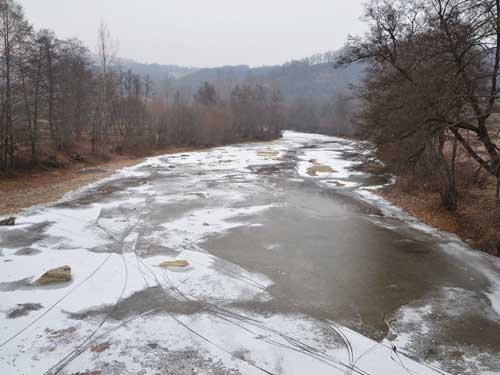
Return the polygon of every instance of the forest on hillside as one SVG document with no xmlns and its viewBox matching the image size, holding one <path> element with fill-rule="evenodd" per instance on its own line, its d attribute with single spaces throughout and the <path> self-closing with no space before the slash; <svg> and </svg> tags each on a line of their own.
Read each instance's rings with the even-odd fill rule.
<svg viewBox="0 0 500 375">
<path fill-rule="evenodd" d="M 247 140 L 277 138 L 284 126 L 283 99 L 280 91 L 259 85 L 240 85 L 231 88 L 230 96 L 222 101 L 214 86 L 208 83 L 201 84 L 189 98 L 176 90 L 168 95 L 154 91 L 152 78 L 148 75 L 141 75 L 120 65 L 117 56 L 117 42 L 104 23 L 97 32 L 97 51 L 93 53 L 81 41 L 74 39 L 62 40 L 49 30 L 37 30 L 27 21 L 22 8 L 15 0 L 1 0 L 0 8 L 0 171 L 39 165 L 61 166 L 61 156 L 79 160 L 89 155 L 105 155 L 111 152 L 130 152 L 145 154 L 153 148 L 171 146 L 207 146 Z"/>
<path fill-rule="evenodd" d="M 145 75 L 152 77 L 154 92 L 171 97 L 176 91 L 186 98 L 191 98 L 198 88 L 207 81 L 217 88 L 219 99 L 229 100 L 234 86 L 248 85 L 253 86 L 260 85 L 271 90 L 279 90 L 283 99 L 283 106 L 285 118 L 285 128 L 297 130 L 337 135 L 353 135 L 352 117 L 359 103 L 352 93 L 352 87 L 360 83 L 367 64 L 362 62 L 339 67 L 334 66 L 340 52 L 326 52 L 298 60 L 294 60 L 275 66 L 251 67 L 244 65 L 209 68 L 195 68 L 153 64 L 143 64 L 128 60 L 120 59 L 123 66 Z"/>
</svg>

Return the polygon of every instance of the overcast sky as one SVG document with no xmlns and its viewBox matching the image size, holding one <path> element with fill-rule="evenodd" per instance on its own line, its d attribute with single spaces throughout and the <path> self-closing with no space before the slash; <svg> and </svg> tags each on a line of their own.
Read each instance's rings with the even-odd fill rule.
<svg viewBox="0 0 500 375">
<path fill-rule="evenodd" d="M 147 0 L 18 0 L 24 7 L 28 19 L 38 28 L 51 28 L 61 38 L 76 37 L 85 42 L 90 49 L 95 50 L 97 30 L 100 20 L 106 22 L 114 37 L 119 40 L 119 56 L 141 61 L 204 67 L 225 65 L 246 64 L 253 66 L 275 64 L 342 47 L 348 33 L 361 33 L 364 25 L 359 21 L 362 0 Z"/>
</svg>

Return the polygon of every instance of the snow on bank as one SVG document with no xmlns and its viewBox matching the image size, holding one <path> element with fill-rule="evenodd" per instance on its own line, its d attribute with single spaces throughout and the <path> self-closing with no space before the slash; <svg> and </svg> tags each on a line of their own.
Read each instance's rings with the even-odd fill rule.
<svg viewBox="0 0 500 375">
<path fill-rule="evenodd" d="M 273 281 L 257 272 L 251 272 L 207 253 L 201 247 L 206 238 L 243 226 L 258 226 L 258 214 L 276 206 L 267 202 L 254 202 L 258 193 L 271 187 L 252 167 L 279 164 L 289 150 L 298 151 L 300 173 L 313 157 L 336 171 L 313 180 L 335 186 L 335 180 L 354 188 L 349 169 L 355 162 L 342 160 L 342 151 L 353 151 L 349 141 L 323 136 L 286 132 L 284 138 L 272 143 L 237 145 L 202 151 L 154 157 L 104 180 L 66 196 L 62 202 L 75 204 L 34 209 L 21 217 L 19 227 L 0 229 L 1 242 L 10 230 L 24 230 L 19 236 L 27 236 L 35 225 L 46 225 L 32 244 L 6 247 L 4 258 L 12 262 L 0 262 L 0 374 L 42 373 L 68 355 L 89 337 L 92 344 L 109 343 L 110 348 L 101 353 L 87 349 L 65 370 L 68 374 L 84 370 L 104 369 L 104 373 L 117 374 L 155 373 L 165 365 L 170 369 L 186 365 L 201 373 L 223 374 L 271 372 L 289 374 L 338 374 L 367 372 L 373 374 L 435 374 L 435 370 L 393 351 L 390 345 L 379 344 L 332 322 L 319 321 L 300 314 L 267 313 L 258 314 L 231 307 L 232 303 L 264 303 L 272 297 L 268 290 Z M 152 288 L 160 289 L 168 298 L 168 304 L 155 314 L 143 315 L 130 308 L 130 321 L 109 318 L 110 309 Z M 51 287 L 42 287 L 17 283 L 22 279 L 39 276 L 45 269 L 69 263 L 73 268 L 72 283 Z M 6 316 L 16 305 L 38 302 L 43 308 L 9 320 Z M 111 198 L 94 200 L 80 205 L 78 199 L 89 197 L 111 183 L 122 184 L 118 190 L 109 192 Z M 165 269 L 158 266 L 163 260 L 188 260 L 189 266 L 183 269 Z M 40 252 L 32 256 L 15 255 L 26 246 Z M 191 313 L 174 312 L 178 302 L 192 308 Z M 316 149 L 307 147 L 316 142 L 325 144 Z M 186 353 L 192 353 L 194 360 L 186 362 Z"/>
<path fill-rule="evenodd" d="M 443 344 L 445 337 L 453 336 L 454 332 L 463 329 L 467 332 L 468 322 L 477 319 L 478 313 L 485 317 L 494 317 L 495 314 L 488 303 L 486 297 L 482 300 L 478 300 L 476 292 L 461 288 L 445 286 L 419 300 L 413 301 L 397 310 L 387 323 L 390 329 L 388 336 L 393 341 L 385 340 L 388 344 L 397 346 L 401 352 L 410 352 L 415 356 L 443 365 L 455 373 L 470 375 L 499 373 L 493 371 L 500 371 L 500 362 L 498 362 L 498 353 L 486 345 L 479 347 L 474 339 L 468 346 L 453 343 Z M 481 336 L 486 342 L 496 334 L 489 332 L 482 332 Z"/>
<path fill-rule="evenodd" d="M 488 375 L 496 374 L 500 369 L 497 352 L 472 345 L 464 347 L 440 344 L 442 340 L 440 335 L 452 335 L 447 329 L 445 324 L 461 319 L 474 321 L 479 316 L 496 323 L 500 320 L 500 259 L 471 248 L 454 234 L 441 231 L 424 223 L 400 208 L 390 203 L 373 191 L 380 187 L 362 188 L 355 191 L 359 198 L 381 209 L 384 217 L 371 219 L 390 230 L 404 230 L 408 228 L 431 238 L 442 251 L 452 258 L 450 262 L 457 260 L 463 265 L 464 269 L 472 269 L 485 276 L 489 283 L 487 291 L 469 291 L 464 289 L 447 287 L 437 288 L 436 295 L 425 296 L 422 301 L 417 301 L 409 305 L 403 306 L 394 313 L 393 319 L 389 324 L 392 341 L 386 340 L 387 344 L 396 345 L 400 351 L 409 353 L 420 358 L 432 358 L 433 363 L 453 369 L 457 373 L 471 375 L 481 374 Z"/>
<path fill-rule="evenodd" d="M 352 167 L 358 163 L 351 160 L 348 160 L 343 157 L 341 150 L 348 150 L 352 151 L 352 148 L 341 144 L 335 144 L 335 150 L 319 147 L 316 149 L 309 149 L 303 150 L 299 156 L 300 160 L 297 168 L 298 174 L 302 177 L 315 177 L 337 179 L 346 179 L 351 176 L 356 175 L 361 175 L 361 173 L 352 171 Z M 311 173 L 316 166 L 323 167 L 327 167 L 325 171 L 319 171 L 315 173 Z M 333 147 L 329 143 L 328 148 Z"/>
<path fill-rule="evenodd" d="M 68 194 L 64 198 L 52 205 L 34 207 L 20 215 L 17 226 L 0 228 L 0 246 L 3 250 L 0 265 L 0 374 L 42 373 L 66 354 L 85 337 L 92 334 L 101 322 L 108 323 L 102 317 L 77 320 L 68 319 L 68 315 L 90 310 L 107 309 L 158 283 L 174 297 L 179 298 L 178 292 L 200 300 L 225 304 L 234 301 L 265 301 L 270 298 L 266 290 L 273 282 L 259 273 L 250 273 L 240 267 L 203 252 L 197 245 L 208 237 L 242 225 L 257 225 L 252 217 L 273 205 L 252 205 L 245 202 L 258 191 L 257 177 L 249 169 L 255 165 L 271 165 L 279 163 L 286 146 L 279 143 L 217 148 L 210 150 L 149 158 L 140 164 L 124 169 L 112 176 Z M 47 270 L 66 264 L 71 265 L 73 280 L 69 283 L 42 287 L 31 283 Z M 191 264 L 184 270 L 166 270 L 157 266 L 160 262 L 173 259 L 185 259 Z M 36 307 L 20 313 L 16 318 L 9 318 L 9 314 L 28 305 Z M 160 250 L 145 258 L 140 255 L 153 245 Z M 221 183 L 232 178 L 235 182 L 229 187 Z M 32 255 L 17 255 L 26 249 Z M 175 212 L 181 212 L 180 218 L 175 217 Z"/>
<path fill-rule="evenodd" d="M 105 369 L 110 373 L 130 374 L 177 369 L 173 373 L 244 374 L 304 374 L 327 375 L 352 373 L 387 374 L 447 374 L 429 366 L 420 364 L 401 354 L 395 353 L 391 347 L 370 340 L 354 332 L 327 321 L 320 322 L 303 315 L 249 315 L 243 310 L 225 309 L 207 313 L 197 313 L 189 315 L 150 315 L 135 318 L 128 323 L 125 329 L 113 330 L 116 325 L 108 324 L 102 330 L 110 332 L 106 339 L 111 348 L 99 355 L 87 350 L 66 368 L 66 373 L 84 370 L 91 371 L 96 368 Z M 40 360 L 56 362 L 59 356 L 48 350 Z M 197 354 L 185 355 L 192 352 Z M 78 341 L 79 337 L 72 340 Z"/>
<path fill-rule="evenodd" d="M 256 214 L 276 206 L 273 205 L 266 205 L 264 206 L 252 206 L 239 208 L 217 207 L 195 210 L 180 218 L 161 225 L 162 229 L 154 232 L 148 239 L 153 240 L 161 240 L 163 245 L 174 249 L 190 247 L 191 244 L 195 244 L 212 235 L 221 234 L 231 229 L 248 224 L 245 220 L 237 220 Z"/>
<path fill-rule="evenodd" d="M 336 150 L 314 149 L 312 150 L 306 150 L 299 156 L 301 160 L 298 164 L 298 172 L 301 177 L 313 177 L 308 171 L 316 165 L 329 167 L 332 171 L 330 172 L 319 172 L 316 174 L 320 177 L 341 178 L 347 178 L 352 175 L 359 174 L 358 172 L 349 171 L 356 163 L 352 161 L 344 159 L 341 152 Z"/>
</svg>

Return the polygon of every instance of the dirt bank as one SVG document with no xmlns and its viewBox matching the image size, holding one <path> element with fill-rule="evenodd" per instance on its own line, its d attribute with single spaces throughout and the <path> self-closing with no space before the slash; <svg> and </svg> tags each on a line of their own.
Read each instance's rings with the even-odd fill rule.
<svg viewBox="0 0 500 375">
<path fill-rule="evenodd" d="M 120 169 L 134 165 L 144 160 L 144 157 L 136 157 L 125 155 L 112 154 L 107 161 L 100 161 L 96 160 L 84 162 L 74 162 L 63 168 L 37 169 L 11 172 L 7 174 L 0 174 L 0 216 L 15 214 L 23 209 L 36 205 L 52 202 L 58 200 L 68 192 L 111 175 Z M 156 151 L 149 156 L 188 151 L 192 151 L 192 148 L 169 148 Z"/>
<path fill-rule="evenodd" d="M 438 229 L 456 234 L 473 247 L 490 253 L 494 255 L 500 256 L 500 209 L 495 207 L 495 185 L 493 179 L 477 184 L 470 183 L 459 186 L 460 198 L 458 210 L 453 213 L 446 210 L 442 204 L 439 192 L 424 184 L 414 182 L 411 178 L 399 177 L 397 183 L 382 189 L 377 192 L 388 201 L 410 213 L 421 221 Z"/>
</svg>

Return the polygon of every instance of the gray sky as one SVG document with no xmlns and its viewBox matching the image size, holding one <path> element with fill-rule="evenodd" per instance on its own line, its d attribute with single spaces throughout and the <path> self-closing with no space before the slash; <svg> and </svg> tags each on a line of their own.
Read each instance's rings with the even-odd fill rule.
<svg viewBox="0 0 500 375">
<path fill-rule="evenodd" d="M 77 37 L 94 51 L 96 43 L 97 28 L 101 20 L 106 22 L 113 35 L 119 42 L 119 56 L 133 59 L 143 62 L 153 62 L 194 66 L 213 66 L 243 64 L 254 66 L 275 64 L 342 47 L 348 33 L 360 33 L 365 29 L 359 20 L 362 0 L 139 0 L 18 0 L 24 7 L 28 19 L 38 28 L 43 27 L 53 29 L 60 38 Z"/>
</svg>

